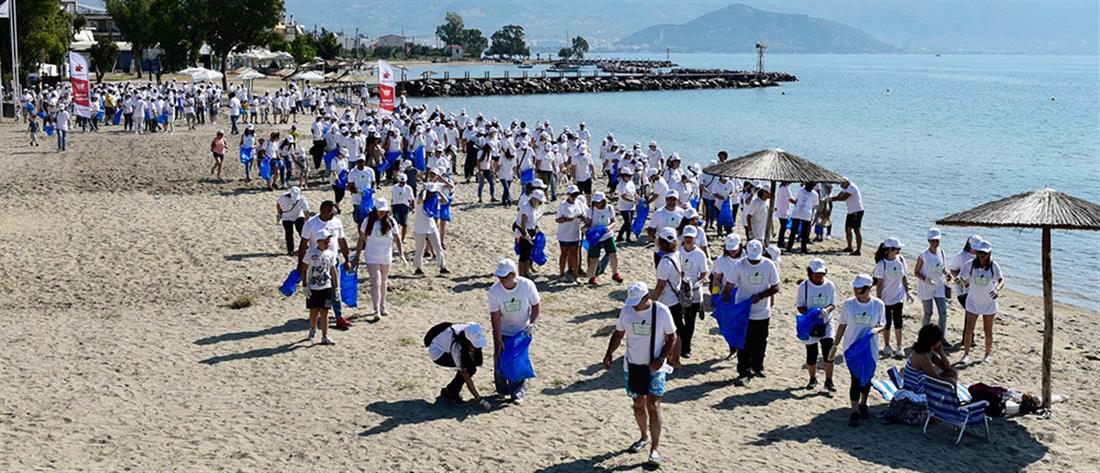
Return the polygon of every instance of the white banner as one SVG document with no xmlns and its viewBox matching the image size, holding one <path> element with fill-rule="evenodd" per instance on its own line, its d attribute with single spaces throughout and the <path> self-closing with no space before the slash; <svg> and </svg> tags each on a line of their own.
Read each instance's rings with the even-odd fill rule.
<svg viewBox="0 0 1100 473">
<path fill-rule="evenodd" d="M 379 108 L 383 111 L 392 113 L 394 110 L 395 78 L 393 68 L 389 63 L 383 60 L 378 60 L 378 67 L 379 89 Z"/>
<path fill-rule="evenodd" d="M 0 3 L 0 18 L 10 18 L 10 0 L 6 0 Z"/>
<path fill-rule="evenodd" d="M 69 52 L 70 74 L 71 79 L 74 109 L 74 114 L 81 117 L 90 118 L 91 114 L 90 91 L 90 86 L 88 78 L 88 65 L 87 61 L 81 54 L 74 52 Z"/>
</svg>

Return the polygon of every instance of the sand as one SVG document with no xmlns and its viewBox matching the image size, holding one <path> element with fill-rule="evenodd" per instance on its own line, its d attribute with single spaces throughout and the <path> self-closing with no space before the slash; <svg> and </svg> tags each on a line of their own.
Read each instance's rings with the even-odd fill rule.
<svg viewBox="0 0 1100 473">
<path fill-rule="evenodd" d="M 26 146 L 21 127 L 5 122 L 0 129 L 6 149 L 0 185 L 0 299 L 0 471 L 553 471 L 632 470 L 640 467 L 646 455 L 622 453 L 637 434 L 618 366 L 608 373 L 598 367 L 627 285 L 608 281 L 593 289 L 550 282 L 545 268 L 535 278 L 543 297 L 543 314 L 532 352 L 538 378 L 531 382 L 527 404 L 517 407 L 493 398 L 494 409 L 436 404 L 437 393 L 452 373 L 429 362 L 420 339 L 437 321 L 488 321 L 486 293 L 494 260 L 511 254 L 510 209 L 475 205 L 473 185 L 459 185 L 457 211 L 447 236 L 450 277 L 439 277 L 429 265 L 426 277 L 412 277 L 412 268 L 395 264 L 390 296 L 391 316 L 334 334 L 335 348 L 307 344 L 304 299 L 282 297 L 275 290 L 294 262 L 282 253 L 282 230 L 273 217 L 275 193 L 259 191 L 257 183 L 211 181 L 207 148 L 213 129 L 154 136 L 122 135 L 112 127 L 98 134 L 73 133 L 67 154 L 56 154 L 49 139 L 39 149 Z M 1058 304 L 1054 367 L 1055 392 L 1067 397 L 1048 420 L 1032 417 L 992 420 L 993 444 L 973 435 L 954 448 L 952 430 L 940 424 L 926 438 L 918 428 L 866 422 L 855 430 L 846 426 L 847 399 L 804 390 L 803 347 L 794 337 L 793 290 L 809 257 L 783 256 L 782 288 L 772 320 L 766 379 L 734 388 L 735 362 L 723 360 L 727 350 L 711 319 L 700 323 L 695 357 L 671 376 L 664 406 L 663 471 L 1016 471 L 1092 471 L 1100 461 L 1096 374 L 1100 365 L 1096 313 Z M 1008 291 L 997 323 L 995 363 L 965 368 L 962 379 L 1039 393 L 1041 302 L 1035 298 Z M 842 242 L 820 244 L 843 297 L 852 273 L 871 269 L 871 259 L 838 255 Z M 649 248 L 633 244 L 621 253 L 626 280 L 654 281 Z M 906 307 L 906 342 L 915 339 L 920 308 Z M 956 304 L 950 313 L 950 336 L 958 340 L 963 316 Z M 474 377 L 483 393 L 493 391 L 488 368 Z M 240 179 L 242 172 L 231 151 L 225 176 Z M 314 206 L 332 193 L 312 188 L 305 193 Z M 882 412 L 886 404 L 872 392 L 872 413 Z M 253 303 L 235 311 L 228 304 L 243 296 Z M 848 373 L 838 366 L 837 385 L 846 389 Z M 541 224 L 550 236 L 555 225 L 549 217 Z"/>
</svg>

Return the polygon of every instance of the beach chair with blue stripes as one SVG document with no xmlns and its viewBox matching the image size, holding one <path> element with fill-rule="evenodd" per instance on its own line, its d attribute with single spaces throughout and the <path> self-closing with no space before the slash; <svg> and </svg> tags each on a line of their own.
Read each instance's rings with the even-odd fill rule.
<svg viewBox="0 0 1100 473">
<path fill-rule="evenodd" d="M 927 435 L 928 426 L 933 418 L 940 420 L 959 429 L 959 434 L 954 444 L 958 445 L 967 427 L 980 425 L 984 426 L 987 442 L 991 439 L 989 431 L 988 417 L 984 414 L 989 403 L 982 401 L 963 403 L 959 397 L 959 391 L 950 383 L 927 377 L 925 381 L 925 392 L 928 402 L 929 412 L 923 430 Z"/>
<path fill-rule="evenodd" d="M 903 388 L 904 384 L 900 373 L 896 367 L 890 367 L 887 371 L 890 379 L 872 379 L 872 386 L 883 398 L 886 402 L 890 402 L 895 396 L 897 391 Z M 972 399 L 968 389 L 968 385 L 959 382 L 956 386 L 957 396 L 961 403 L 969 403 Z"/>
</svg>

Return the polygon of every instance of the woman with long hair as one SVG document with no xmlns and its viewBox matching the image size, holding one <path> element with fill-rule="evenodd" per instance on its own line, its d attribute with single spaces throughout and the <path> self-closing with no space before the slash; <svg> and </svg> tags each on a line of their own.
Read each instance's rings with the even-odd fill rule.
<svg viewBox="0 0 1100 473">
<path fill-rule="evenodd" d="M 912 346 L 910 355 L 903 370 L 902 376 L 905 389 L 919 394 L 924 392 L 924 378 L 929 377 L 953 383 L 957 382 L 958 373 L 951 365 L 945 352 L 943 334 L 937 326 L 929 324 L 924 326 L 919 332 L 917 340 Z"/>
<path fill-rule="evenodd" d="M 993 345 L 993 323 L 998 310 L 998 297 L 1005 284 L 999 265 L 991 257 L 991 242 L 981 241 L 974 245 L 976 257 L 961 268 L 959 276 L 966 284 L 968 291 L 965 307 L 966 319 L 964 330 L 964 355 L 961 361 L 964 365 L 970 362 L 969 355 L 977 318 L 981 315 L 983 322 L 985 354 L 981 362 L 990 364 Z"/>
<path fill-rule="evenodd" d="M 355 255 L 352 261 L 353 267 L 361 262 L 366 265 L 370 277 L 372 302 L 375 317 L 389 315 L 385 303 L 386 298 L 389 274 L 393 259 L 393 247 L 395 245 L 403 263 L 406 262 L 396 221 L 391 214 L 391 208 L 388 201 L 384 198 L 377 198 L 374 203 L 374 208 L 369 214 L 360 227 L 358 242 Z M 359 261 L 362 254 L 364 259 Z"/>
<path fill-rule="evenodd" d="M 903 359 L 905 354 L 902 339 L 903 308 L 906 301 L 912 302 L 912 297 L 909 293 L 909 285 L 907 277 L 907 265 L 904 258 L 901 254 L 902 244 L 895 237 L 885 239 L 876 253 L 876 258 L 875 268 L 872 274 L 875 283 L 876 297 L 882 300 L 885 305 L 885 313 L 886 321 L 884 338 L 883 358 L 893 356 L 898 359 Z M 890 338 L 890 331 L 892 327 L 897 343 L 897 353 L 891 349 Z"/>
</svg>

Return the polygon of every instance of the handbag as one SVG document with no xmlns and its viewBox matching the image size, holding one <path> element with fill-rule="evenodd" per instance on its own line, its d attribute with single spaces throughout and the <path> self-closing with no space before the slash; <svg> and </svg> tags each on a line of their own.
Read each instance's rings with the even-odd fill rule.
<svg viewBox="0 0 1100 473">
<path fill-rule="evenodd" d="M 827 324 L 820 320 L 820 317 L 817 322 L 812 326 L 808 336 L 815 338 L 821 338 L 825 336 L 826 332 Z M 808 291 L 809 279 L 804 286 L 804 301 L 805 299 L 808 307 Z"/>
<path fill-rule="evenodd" d="M 681 280 L 678 288 L 669 288 L 677 295 L 678 303 L 681 307 L 685 309 L 693 304 L 692 297 L 692 287 L 690 282 L 686 278 L 683 271 L 680 266 L 676 265 L 675 261 L 666 256 L 669 260 L 673 262 L 673 265 L 680 274 Z"/>
<path fill-rule="evenodd" d="M 636 394 L 645 395 L 649 393 L 650 381 L 652 373 L 648 362 L 645 364 L 637 364 L 627 363 L 627 384 L 630 391 Z M 653 352 L 655 347 L 656 331 L 656 302 L 651 302 L 651 329 L 649 353 L 650 357 L 649 362 L 653 361 Z"/>
</svg>

